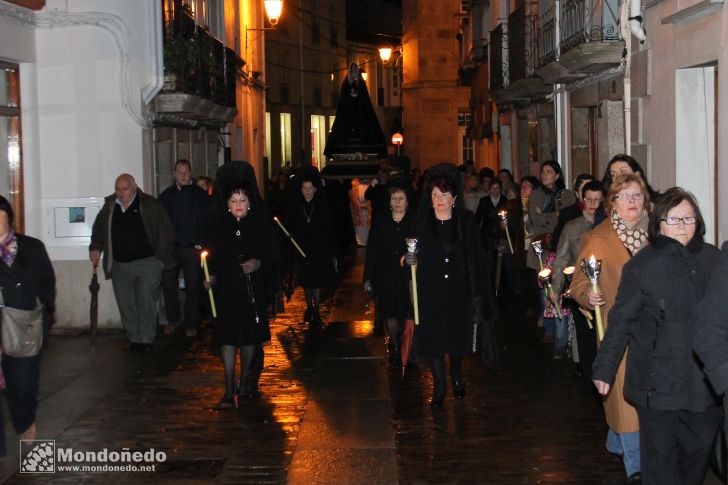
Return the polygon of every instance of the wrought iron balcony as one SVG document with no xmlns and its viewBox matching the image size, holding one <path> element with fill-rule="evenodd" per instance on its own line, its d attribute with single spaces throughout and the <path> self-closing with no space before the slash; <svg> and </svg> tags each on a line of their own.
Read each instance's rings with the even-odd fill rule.
<svg viewBox="0 0 728 485">
<path fill-rule="evenodd" d="M 556 49 L 557 45 L 556 38 L 556 24 L 555 11 L 556 13 L 555 3 L 551 3 L 541 14 L 540 39 L 540 60 L 539 67 L 555 60 L 556 56 Z"/>
<path fill-rule="evenodd" d="M 161 99 L 157 100 L 157 111 L 161 113 L 173 113 L 184 118 L 190 118 L 201 120 L 224 121 L 233 116 L 236 108 L 236 86 L 238 73 L 244 64 L 234 51 L 215 38 L 204 28 L 197 24 L 188 9 L 183 6 L 181 0 L 174 0 L 173 9 L 165 13 L 163 50 L 164 60 L 165 84 Z"/>
<path fill-rule="evenodd" d="M 510 83 L 531 77 L 535 74 L 539 56 L 539 33 L 537 9 L 537 3 L 524 3 L 508 16 L 508 36 L 509 40 L 508 51 L 509 77 Z"/>
<path fill-rule="evenodd" d="M 490 71 L 490 88 L 491 92 L 506 87 L 508 82 L 508 55 L 504 56 L 504 52 L 508 47 L 508 36 L 505 30 L 504 24 L 500 24 L 490 33 L 490 55 L 489 59 Z"/>
<path fill-rule="evenodd" d="M 567 83 L 610 68 L 620 64 L 624 45 L 619 36 L 618 22 L 619 14 L 619 0 L 562 0 L 559 5 L 558 28 L 555 21 L 556 4 L 553 0 L 542 13 L 540 22 L 541 30 L 541 48 L 538 75 L 550 83 Z M 555 38 L 558 29 L 560 38 Z"/>
<path fill-rule="evenodd" d="M 579 44 L 591 42 L 614 42 L 619 41 L 618 21 L 619 17 L 619 5 L 618 0 L 564 0 L 561 5 L 560 25 L 561 35 L 560 48 L 562 53 Z"/>
</svg>

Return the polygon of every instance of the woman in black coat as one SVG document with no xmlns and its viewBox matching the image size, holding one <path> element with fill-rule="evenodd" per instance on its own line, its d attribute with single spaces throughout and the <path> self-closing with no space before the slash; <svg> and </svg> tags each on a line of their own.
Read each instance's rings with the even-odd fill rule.
<svg viewBox="0 0 728 485">
<path fill-rule="evenodd" d="M 248 402 L 257 392 L 258 381 L 262 367 L 262 344 L 270 340 L 270 333 L 267 309 L 270 302 L 273 261 L 273 230 L 272 223 L 257 197 L 257 191 L 239 186 L 228 188 L 226 196 L 228 211 L 220 216 L 211 226 L 208 231 L 209 264 L 213 282 L 217 316 L 214 322 L 214 343 L 219 347 L 225 373 L 225 393 L 219 404 L 224 407 L 232 405 L 235 397 L 235 357 L 239 347 L 241 372 L 237 396 L 239 402 Z"/>
<path fill-rule="evenodd" d="M 287 224 L 293 237 L 305 253 L 305 258 L 296 251 L 299 284 L 303 287 L 306 298 L 307 308 L 303 318 L 305 322 L 321 324 L 320 307 L 320 289 L 335 286 L 338 267 L 338 248 L 335 229 L 330 209 L 324 193 L 320 188 L 318 174 L 304 174 L 296 175 L 296 183 L 300 190 L 292 207 L 287 214 Z"/>
<path fill-rule="evenodd" d="M 414 342 L 416 353 L 429 359 L 434 385 L 431 407 L 438 408 L 442 406 L 446 391 L 445 354 L 450 357 L 450 372 L 455 398 L 462 399 L 465 395 L 465 387 L 461 370 L 462 357 L 473 352 L 474 327 L 472 315 L 474 311 L 488 309 L 486 317 L 492 317 L 492 276 L 487 269 L 475 219 L 464 207 L 460 198 L 459 175 L 456 168 L 449 164 L 441 164 L 430 168 L 414 232 L 418 240 L 416 257 L 408 252 L 405 258 L 408 265 L 417 264 L 417 283 L 420 323 L 415 329 Z"/>
<path fill-rule="evenodd" d="M 23 310 L 32 310 L 36 307 L 38 299 L 43 306 L 46 318 L 55 311 L 55 274 L 44 245 L 40 240 L 16 233 L 13 226 L 14 216 L 11 205 L 4 197 L 0 196 L 0 265 L 0 290 L 6 306 Z M 5 394 L 14 429 L 20 435 L 20 439 L 30 440 L 35 439 L 37 434 L 35 422 L 36 415 L 40 356 L 26 357 L 13 357 L 2 353 L 2 370 L 6 384 Z M 0 455 L 6 455 L 4 422 L 0 405 Z"/>
<path fill-rule="evenodd" d="M 680 188 L 672 188 L 665 192 L 656 203 L 650 216 L 648 232 L 650 244 L 638 253 L 624 266 L 615 304 L 608 316 L 609 325 L 593 366 L 593 380 L 600 394 L 607 395 L 623 354 L 628 349 L 624 396 L 636 407 L 639 420 L 641 466 L 643 483 L 661 485 L 680 484 L 687 485 L 703 483 L 713 442 L 720 420 L 720 409 L 692 348 L 696 335 L 695 312 L 706 289 L 710 272 L 718 256 L 717 249 L 703 241 L 704 222 L 693 196 Z"/>
<path fill-rule="evenodd" d="M 403 320 L 412 316 L 409 289 L 408 271 L 402 268 L 400 262 L 407 249 L 406 238 L 413 236 L 414 217 L 409 210 L 408 205 L 409 196 L 406 183 L 399 184 L 393 181 L 389 186 L 390 214 L 381 214 L 372 227 L 368 238 L 364 274 L 364 289 L 367 293 L 376 292 L 380 314 L 384 320 L 389 336 L 389 347 L 390 359 L 397 360 L 400 349 L 400 333 Z"/>
</svg>

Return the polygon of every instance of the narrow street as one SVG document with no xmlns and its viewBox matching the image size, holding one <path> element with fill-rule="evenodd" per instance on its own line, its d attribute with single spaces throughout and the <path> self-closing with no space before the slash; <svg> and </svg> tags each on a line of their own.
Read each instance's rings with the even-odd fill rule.
<svg viewBox="0 0 728 485">
<path fill-rule="evenodd" d="M 453 400 L 450 389 L 443 410 L 432 412 L 426 403 L 431 391 L 429 375 L 412 364 L 402 380 L 399 367 L 388 367 L 383 338 L 372 335 L 371 316 L 360 287 L 362 250 L 324 312 L 326 324 L 318 330 L 301 323 L 303 301 L 298 292 L 286 306 L 286 312 L 272 323 L 273 340 L 266 347 L 266 365 L 261 384 L 261 399 L 238 409 L 217 410 L 215 406 L 222 393 L 222 365 L 213 353 L 209 328 L 192 345 L 180 335 L 160 338 L 152 355 L 123 354 L 121 333 L 104 334 L 92 353 L 86 335 L 55 335 L 43 361 L 39 415 L 39 438 L 56 439 L 56 445 L 78 451 L 124 449 L 165 451 L 167 458 L 153 473 L 91 473 L 19 474 L 15 436 L 7 429 L 10 455 L 0 461 L 1 478 L 8 483 L 135 483 L 188 480 L 198 483 L 529 483 L 618 484 L 625 481 L 621 463 L 602 448 L 606 430 L 600 403 L 586 383 L 574 376 L 571 362 L 553 360 L 548 348 L 540 343 L 533 319 L 526 320 L 517 301 L 501 307 L 500 329 L 503 370 L 497 377 L 473 357 L 465 361 L 467 395 L 463 401 Z"/>
</svg>

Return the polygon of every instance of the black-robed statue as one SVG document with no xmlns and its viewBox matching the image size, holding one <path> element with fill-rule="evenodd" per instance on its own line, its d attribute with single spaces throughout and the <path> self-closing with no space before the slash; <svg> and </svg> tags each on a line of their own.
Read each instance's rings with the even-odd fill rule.
<svg viewBox="0 0 728 485">
<path fill-rule="evenodd" d="M 336 117 L 324 151 L 325 155 L 332 157 L 337 154 L 348 154 L 355 153 L 372 154 L 376 153 L 379 158 L 386 158 L 386 141 L 373 108 L 365 82 L 361 79 L 358 67 L 354 62 L 349 67 L 347 76 L 343 81 L 336 113 Z"/>
</svg>

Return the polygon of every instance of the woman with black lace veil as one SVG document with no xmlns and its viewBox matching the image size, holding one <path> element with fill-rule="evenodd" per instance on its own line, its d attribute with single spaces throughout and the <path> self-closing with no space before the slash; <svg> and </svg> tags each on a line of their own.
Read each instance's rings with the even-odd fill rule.
<svg viewBox="0 0 728 485">
<path fill-rule="evenodd" d="M 274 289 L 277 271 L 273 256 L 276 244 L 273 235 L 272 219 L 258 193 L 257 184 L 252 166 L 244 162 L 233 162 L 220 168 L 216 180 L 216 188 L 218 213 L 212 217 L 208 227 L 206 248 L 211 282 L 205 282 L 205 288 L 213 287 L 217 316 L 214 320 L 214 341 L 219 350 L 225 373 L 225 391 L 219 405 L 229 407 L 236 401 L 245 403 L 257 395 L 259 378 L 263 369 L 263 343 L 270 340 L 268 309 Z M 241 376 L 237 384 L 237 395 L 235 389 L 235 360 L 239 349 Z"/>
</svg>

